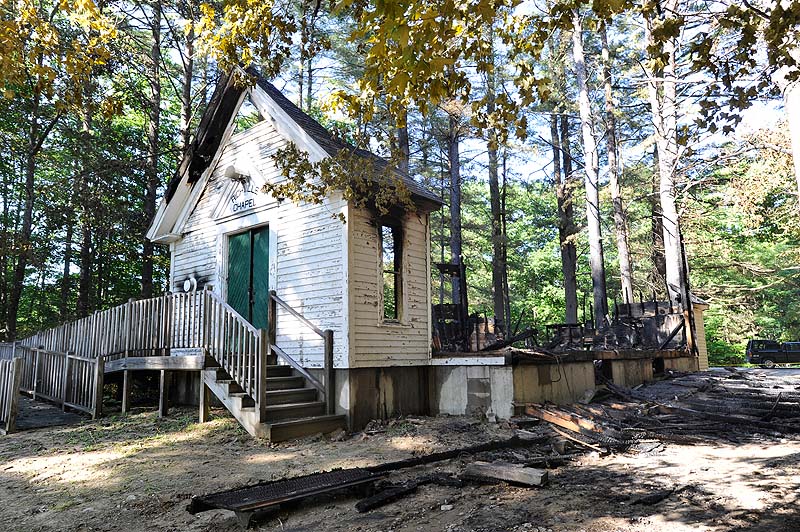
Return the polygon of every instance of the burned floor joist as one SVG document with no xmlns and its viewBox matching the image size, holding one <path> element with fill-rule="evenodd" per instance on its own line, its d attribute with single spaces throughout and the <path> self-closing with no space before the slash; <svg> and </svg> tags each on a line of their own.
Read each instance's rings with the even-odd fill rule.
<svg viewBox="0 0 800 532">
<path fill-rule="evenodd" d="M 780 436 L 800 433 L 800 399 L 792 395 L 796 383 L 771 375 L 734 372 L 725 373 L 687 374 L 633 390 L 608 382 L 604 387 L 615 399 L 589 405 L 574 404 L 570 405 L 534 404 L 524 405 L 526 414 L 547 422 L 555 432 L 583 446 L 600 450 L 624 449 L 649 441 L 690 445 L 704 441 L 702 435 L 718 435 L 726 439 L 736 440 L 734 433 Z M 731 401 L 730 394 L 740 394 L 746 390 L 748 399 Z"/>
<path fill-rule="evenodd" d="M 358 502 L 355 507 L 360 514 L 385 505 L 411 494 L 415 493 L 419 487 L 428 484 L 436 484 L 441 486 L 462 487 L 464 484 L 463 480 L 451 475 L 441 474 L 432 474 L 419 477 L 401 484 L 389 484 L 385 486 L 381 486 L 378 492 Z"/>
</svg>

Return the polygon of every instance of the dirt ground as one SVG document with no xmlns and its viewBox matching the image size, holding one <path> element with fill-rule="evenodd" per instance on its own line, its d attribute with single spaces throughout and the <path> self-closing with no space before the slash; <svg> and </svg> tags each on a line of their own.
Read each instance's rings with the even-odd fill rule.
<svg viewBox="0 0 800 532">
<path fill-rule="evenodd" d="M 195 410 L 174 409 L 168 419 L 157 419 L 155 412 L 142 410 L 125 418 L 116 416 L 72 426 L 23 432 L 0 438 L 0 529 L 12 531 L 216 531 L 241 530 L 232 512 L 217 510 L 191 515 L 185 510 L 191 496 L 273 479 L 341 467 L 365 466 L 512 436 L 515 429 L 507 423 L 492 424 L 461 417 L 406 418 L 372 426 L 370 433 L 356 433 L 339 442 L 323 437 L 272 445 L 253 440 L 220 410 L 210 424 L 197 425 Z M 550 481 L 544 488 L 527 489 L 504 485 L 468 485 L 462 488 L 427 485 L 403 499 L 361 515 L 354 510 L 357 495 L 323 499 L 282 510 L 259 525 L 262 530 L 395 532 L 408 531 L 657 531 L 800 530 L 799 492 L 800 486 L 800 439 L 755 434 L 737 444 L 722 440 L 690 445 L 651 443 L 638 445 L 637 450 L 605 456 L 591 453 L 549 472 Z M 463 456 L 459 459 L 404 471 L 391 479 L 398 482 L 431 471 L 456 472 L 475 457 Z M 647 497 L 670 492 L 664 499 L 653 504 Z M 529 430 L 545 435 L 549 429 L 541 424 Z M 525 459 L 526 449 L 504 451 Z"/>
</svg>

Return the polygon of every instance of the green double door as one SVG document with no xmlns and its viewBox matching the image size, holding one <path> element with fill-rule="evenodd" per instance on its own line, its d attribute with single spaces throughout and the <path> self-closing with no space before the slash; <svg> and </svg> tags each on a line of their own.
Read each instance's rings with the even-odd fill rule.
<svg viewBox="0 0 800 532">
<path fill-rule="evenodd" d="M 269 232 L 268 227 L 260 227 L 246 232 L 233 235 L 229 237 L 228 257 L 228 279 L 227 302 L 241 315 L 257 328 L 267 328 L 268 319 L 269 283 L 268 279 L 269 265 Z"/>
</svg>

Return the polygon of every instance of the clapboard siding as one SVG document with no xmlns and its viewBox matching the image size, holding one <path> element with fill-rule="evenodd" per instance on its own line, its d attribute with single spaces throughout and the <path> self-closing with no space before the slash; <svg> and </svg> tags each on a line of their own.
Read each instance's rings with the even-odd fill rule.
<svg viewBox="0 0 800 532">
<path fill-rule="evenodd" d="M 708 370 L 709 366 L 707 343 L 705 327 L 704 326 L 704 311 L 708 307 L 704 305 L 702 306 L 698 305 L 694 307 L 695 310 L 694 314 L 696 331 L 697 346 L 699 358 L 698 362 L 699 370 L 703 371 Z"/>
<path fill-rule="evenodd" d="M 225 169 L 238 161 L 245 160 L 252 161 L 256 169 L 268 180 L 276 180 L 279 172 L 270 159 L 273 153 L 287 144 L 269 121 L 263 121 L 250 129 L 232 136 L 224 148 L 216 167 L 212 172 L 200 197 L 187 220 L 183 239 L 176 243 L 173 258 L 173 277 L 171 283 L 173 290 L 182 290 L 183 281 L 191 275 L 198 279 L 198 286 L 212 285 L 217 289 L 221 281 L 219 277 L 219 260 L 227 260 L 223 257 L 218 257 L 218 223 L 212 215 L 228 185 L 224 177 Z"/>
<path fill-rule="evenodd" d="M 254 189 L 260 189 L 262 181 L 276 182 L 282 178 L 271 157 L 288 143 L 271 120 L 265 120 L 246 131 L 233 135 L 223 148 L 215 165 L 205 181 L 195 185 L 202 188 L 190 212 L 181 214 L 183 237 L 172 245 L 171 283 L 172 290 L 181 291 L 186 278 L 194 276 L 200 288 L 210 286 L 223 297 L 227 294 L 227 240 L 231 234 L 265 224 L 270 226 L 270 259 L 269 276 L 271 287 L 290 305 L 318 327 L 334 330 L 334 362 L 339 368 L 399 365 L 426 365 L 429 361 L 430 340 L 429 233 L 427 214 L 407 215 L 403 221 L 403 297 L 401 323 L 384 323 L 382 319 L 382 281 L 380 272 L 377 229 L 368 210 L 349 206 L 339 193 L 319 204 L 297 204 L 248 193 L 243 197 L 256 199 L 256 207 L 242 212 L 233 212 L 230 192 L 236 187 L 224 174 L 229 166 L 251 170 Z M 279 308 L 276 342 L 305 367 L 322 367 L 322 339 Z M 339 213 L 346 213 L 347 225 L 334 217 Z"/>
<path fill-rule="evenodd" d="M 406 365 L 423 365 L 428 364 L 430 349 L 428 252 L 427 254 L 428 216 L 412 214 L 405 216 L 402 226 L 403 230 L 402 286 L 403 296 L 401 323 L 382 323 L 382 282 L 380 272 L 379 243 L 378 230 L 372 215 L 365 209 L 351 209 L 349 220 L 349 272 L 351 343 L 351 367 Z"/>
<path fill-rule="evenodd" d="M 198 287 L 209 285 L 223 296 L 226 291 L 226 241 L 228 234 L 249 228 L 243 219 L 255 212 L 263 213 L 271 228 L 271 238 L 277 238 L 277 242 L 271 244 L 270 268 L 274 268 L 272 288 L 290 305 L 321 329 L 332 329 L 334 333 L 334 362 L 337 367 L 347 367 L 348 361 L 344 308 L 346 293 L 344 270 L 344 224 L 332 216 L 344 209 L 345 203 L 341 198 L 330 198 L 318 205 L 297 205 L 289 201 L 277 202 L 273 200 L 238 216 L 230 215 L 214 218 L 229 184 L 224 176 L 226 168 L 246 162 L 257 170 L 265 180 L 274 182 L 282 177 L 272 161 L 272 154 L 288 144 L 268 119 L 245 131 L 234 135 L 226 145 L 200 196 L 186 222 L 183 239 L 174 244 L 171 285 L 174 290 L 182 290 L 183 281 L 192 274 L 198 281 Z M 323 347 L 321 339 L 291 316 L 279 309 L 276 343 L 305 367 L 322 367 Z"/>
</svg>

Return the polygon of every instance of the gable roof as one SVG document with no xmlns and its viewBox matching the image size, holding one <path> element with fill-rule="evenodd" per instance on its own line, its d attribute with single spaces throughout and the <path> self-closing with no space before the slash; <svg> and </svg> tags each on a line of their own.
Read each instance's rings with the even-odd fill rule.
<svg viewBox="0 0 800 532">
<path fill-rule="evenodd" d="M 312 117 L 301 110 L 289 100 L 273 85 L 261 76 L 257 76 L 257 85 L 268 94 L 273 101 L 278 105 L 321 147 L 331 156 L 335 156 L 342 150 L 350 150 L 359 156 L 372 161 L 379 171 L 384 171 L 389 165 L 387 160 L 368 151 L 360 148 L 356 148 L 333 136 L 328 130 Z M 418 183 L 410 176 L 401 174 L 396 168 L 394 172 L 401 176 L 412 195 L 419 199 L 427 200 L 441 206 L 442 202 L 440 197 Z"/>
<path fill-rule="evenodd" d="M 147 233 L 147 238 L 157 242 L 167 243 L 180 237 L 172 233 L 185 203 L 192 200 L 197 185 L 208 172 L 230 136 L 235 117 L 248 90 L 235 80 L 235 76 L 225 73 L 220 79 L 199 124 L 196 136 L 173 177 L 169 181 L 165 195 Z M 246 71 L 256 79 L 256 85 L 282 113 L 286 116 L 323 152 L 329 156 L 334 156 L 344 149 L 371 161 L 379 172 L 385 171 L 389 165 L 388 161 L 366 150 L 356 148 L 335 137 L 322 125 L 295 105 L 252 67 Z M 430 209 L 438 208 L 443 204 L 439 197 L 418 183 L 410 176 L 401 174 L 395 169 L 395 173 L 401 177 L 415 202 Z"/>
</svg>

